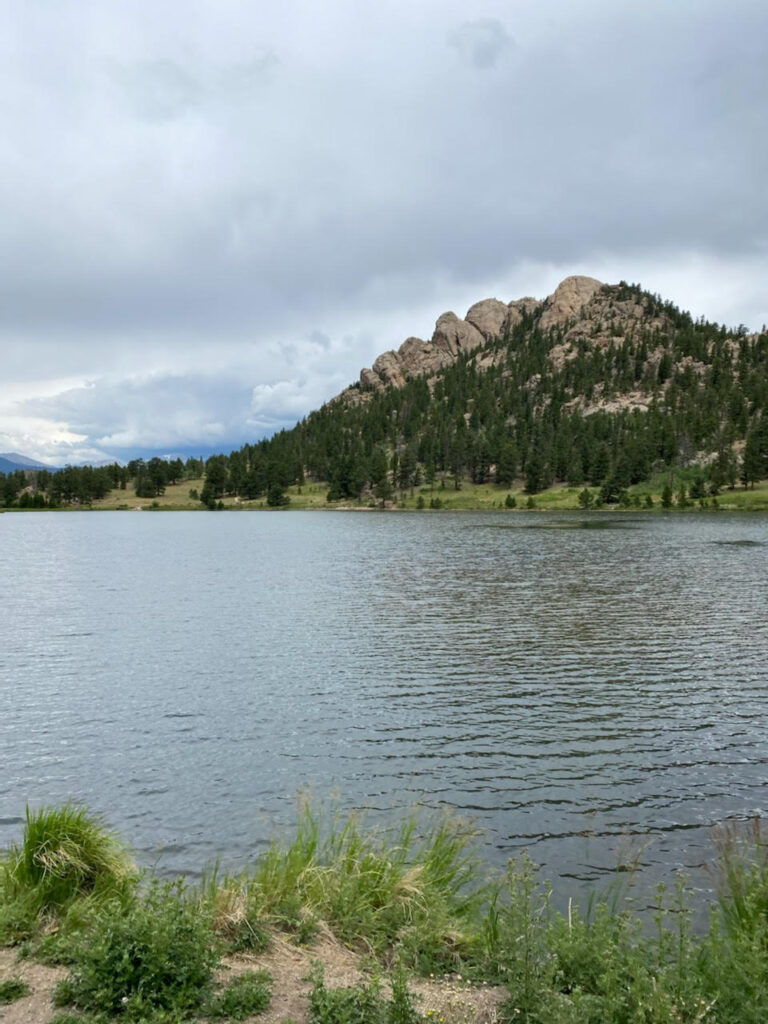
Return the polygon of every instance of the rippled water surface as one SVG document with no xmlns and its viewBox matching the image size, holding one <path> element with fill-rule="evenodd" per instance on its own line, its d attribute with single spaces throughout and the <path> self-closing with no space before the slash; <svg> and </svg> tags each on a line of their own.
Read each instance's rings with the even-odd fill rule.
<svg viewBox="0 0 768 1024">
<path fill-rule="evenodd" d="M 0 515 L 0 560 L 3 588 L 0 628 L 0 846 L 18 837 L 25 806 L 76 797 L 107 816 L 151 864 L 194 873 L 214 857 L 240 866 L 295 817 L 296 795 L 304 787 L 372 812 L 416 804 L 457 809 L 486 828 L 488 855 L 499 862 L 525 846 L 549 876 L 593 881 L 638 855 L 650 878 L 683 866 L 697 876 L 714 823 L 764 813 L 768 807 L 768 518 L 759 516 L 494 513 L 295 513 L 33 513 Z"/>
</svg>

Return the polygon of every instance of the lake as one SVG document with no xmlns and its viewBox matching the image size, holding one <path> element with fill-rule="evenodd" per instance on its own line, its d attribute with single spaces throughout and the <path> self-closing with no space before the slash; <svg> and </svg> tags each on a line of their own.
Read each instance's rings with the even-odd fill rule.
<svg viewBox="0 0 768 1024">
<path fill-rule="evenodd" d="M 414 807 L 455 810 L 485 829 L 485 854 L 498 865 L 525 848 L 561 892 L 613 877 L 616 868 L 637 860 L 649 881 L 683 868 L 704 886 L 713 825 L 765 813 L 768 806 L 768 516 L 720 514 L 563 513 L 191 512 L 36 513 L 4 514 L 0 520 L 0 560 L 3 588 L 0 638 L 0 846 L 20 837 L 25 806 L 80 799 L 119 829 L 147 865 L 192 875 L 217 856 L 229 867 L 242 866 L 295 821 L 297 796 L 304 789 L 343 808 L 366 807 L 373 822 Z"/>
</svg>

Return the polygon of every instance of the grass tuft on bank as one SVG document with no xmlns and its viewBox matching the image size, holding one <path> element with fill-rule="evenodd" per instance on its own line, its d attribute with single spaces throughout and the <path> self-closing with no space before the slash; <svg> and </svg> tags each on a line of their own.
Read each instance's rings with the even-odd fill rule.
<svg viewBox="0 0 768 1024">
<path fill-rule="evenodd" d="M 0 942 L 11 943 L 27 938 L 36 930 L 41 920 L 46 918 L 74 922 L 88 906 L 117 899 L 133 891 L 138 876 L 137 867 L 122 844 L 97 816 L 68 802 L 60 808 L 45 807 L 33 812 L 28 807 L 22 843 L 11 845 L 0 865 Z"/>
</svg>

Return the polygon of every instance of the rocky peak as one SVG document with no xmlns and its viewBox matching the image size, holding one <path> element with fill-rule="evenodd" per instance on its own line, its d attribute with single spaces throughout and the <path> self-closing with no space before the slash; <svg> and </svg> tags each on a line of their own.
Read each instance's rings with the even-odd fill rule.
<svg viewBox="0 0 768 1024">
<path fill-rule="evenodd" d="M 480 301 L 471 306 L 466 315 L 465 319 L 471 324 L 488 340 L 498 336 L 503 333 L 509 314 L 509 307 L 504 303 L 494 298 L 488 298 Z"/>
<path fill-rule="evenodd" d="M 360 382 L 365 390 L 380 390 L 388 386 L 402 387 L 409 376 L 433 374 L 456 360 L 460 354 L 473 351 L 488 341 L 512 329 L 522 318 L 524 312 L 531 312 L 541 305 L 540 300 L 525 297 L 506 304 L 495 298 L 484 299 L 472 305 L 462 321 L 453 311 L 442 314 L 437 321 L 430 342 L 411 336 L 398 349 L 385 352 L 377 358 L 372 367 L 361 370 Z M 542 330 L 559 325 L 576 316 L 603 286 L 601 282 L 585 276 L 573 276 L 565 279 L 545 302 L 545 308 L 541 318 Z M 354 399 L 358 400 L 359 392 L 354 392 Z"/>
<path fill-rule="evenodd" d="M 540 328 L 544 330 L 563 324 L 569 319 L 578 315 L 585 306 L 603 286 L 603 283 L 594 278 L 583 276 L 571 276 L 563 280 L 552 295 L 547 298 L 544 311 L 540 321 Z"/>
</svg>

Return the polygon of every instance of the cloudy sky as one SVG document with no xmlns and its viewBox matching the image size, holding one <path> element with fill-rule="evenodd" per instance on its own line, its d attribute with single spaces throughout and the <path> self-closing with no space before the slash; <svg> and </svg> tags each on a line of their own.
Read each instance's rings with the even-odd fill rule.
<svg viewBox="0 0 768 1024">
<path fill-rule="evenodd" d="M 476 299 L 547 295 L 569 273 L 635 281 L 712 320 L 759 329 L 768 319 L 768 6 L 764 0 L 505 0 L 314 0 L 0 0 L 0 451 L 18 451 L 56 464 L 232 448 L 291 424 L 353 380 L 378 354 L 412 334 L 429 338 L 438 314 L 450 308 L 462 316 Z"/>
</svg>

